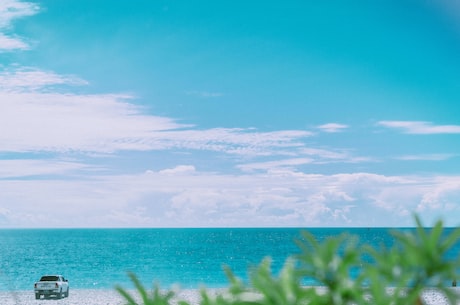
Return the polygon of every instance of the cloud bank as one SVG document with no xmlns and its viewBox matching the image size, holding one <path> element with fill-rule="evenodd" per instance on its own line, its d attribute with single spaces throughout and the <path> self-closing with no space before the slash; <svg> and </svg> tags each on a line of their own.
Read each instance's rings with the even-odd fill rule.
<svg viewBox="0 0 460 305">
<path fill-rule="evenodd" d="M 51 179 L 38 181 L 22 180 L 0 180 L 0 186 L 4 191 L 0 195 L 0 200 L 6 204 L 2 208 L 3 219 L 1 225 L 5 227 L 63 227 L 132 227 L 177 227 L 200 226 L 206 227 L 249 226 L 380 226 L 397 226 L 412 225 L 412 211 L 424 213 L 431 222 L 442 210 L 448 221 L 454 221 L 460 210 L 456 201 L 460 193 L 460 176 L 430 176 L 426 177 L 404 176 L 388 176 L 364 173 L 326 175 L 314 175 L 289 170 L 249 175 L 229 175 L 198 171 L 192 166 L 183 165 L 174 168 L 133 175 L 97 176 L 90 179 L 57 180 Z M 40 205 L 35 204 L 40 197 Z"/>
</svg>

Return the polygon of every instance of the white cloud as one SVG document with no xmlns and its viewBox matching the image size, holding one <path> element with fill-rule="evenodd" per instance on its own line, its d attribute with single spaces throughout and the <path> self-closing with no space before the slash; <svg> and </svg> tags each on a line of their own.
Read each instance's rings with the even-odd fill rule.
<svg viewBox="0 0 460 305">
<path fill-rule="evenodd" d="M 14 160 L 0 160 L 0 179 L 7 178 L 19 177 L 21 178 L 29 176 L 46 175 L 51 175 L 68 173 L 72 171 L 84 169 L 88 167 L 87 165 L 81 163 L 59 160 L 45 160 L 23 159 L 18 159 Z"/>
<path fill-rule="evenodd" d="M 20 18 L 33 15 L 37 13 L 39 9 L 37 5 L 32 3 L 13 0 L 0 0 L 0 51 L 9 51 L 17 49 L 27 49 L 29 48 L 28 44 L 18 37 L 14 35 L 8 35 L 6 32 L 9 28 L 14 20 Z"/>
<path fill-rule="evenodd" d="M 460 195 L 460 181 L 459 177 L 444 176 L 440 176 L 435 179 L 440 182 L 423 194 L 422 199 L 417 206 L 416 211 L 420 213 L 428 211 L 444 211 L 448 213 L 449 211 L 456 210 L 458 204 L 457 200 Z"/>
<path fill-rule="evenodd" d="M 4 28 L 8 27 L 13 20 L 19 18 L 33 15 L 37 13 L 39 8 L 36 4 L 22 1 L 10 0 L 0 0 L 0 28 Z"/>
<path fill-rule="evenodd" d="M 28 49 L 28 45 L 20 39 L 18 38 L 7 36 L 2 33 L 0 33 L 0 52 L 2 49 L 5 50 L 24 49 Z"/>
<path fill-rule="evenodd" d="M 247 175 L 232 175 L 201 172 L 188 165 L 179 167 L 135 175 L 83 177 L 69 181 L 59 180 L 0 180 L 0 202 L 4 203 L 2 207 L 7 213 L 3 213 L 2 226 L 22 227 L 27 226 L 81 226 L 85 227 L 114 226 L 276 226 L 333 226 L 346 224 L 352 226 L 403 226 L 412 224 L 411 212 L 418 209 L 422 218 L 432 220 L 435 215 L 442 215 L 448 225 L 458 225 L 460 210 L 457 201 L 460 190 L 460 176 L 388 176 L 365 173 L 326 175 L 315 175 L 286 170 Z M 65 205 L 65 209 L 58 208 Z"/>
<path fill-rule="evenodd" d="M 300 155 L 305 155 L 314 160 L 312 163 L 317 164 L 343 163 L 353 163 L 372 162 L 377 161 L 370 157 L 366 157 L 354 156 L 350 151 L 344 150 L 332 150 L 321 149 L 308 147 L 304 147 L 298 150 Z"/>
<path fill-rule="evenodd" d="M 169 118 L 143 114 L 140 108 L 128 102 L 133 97 L 126 95 L 82 95 L 34 92 L 0 92 L 2 111 L 0 115 L 0 151 L 43 151 L 60 152 L 64 151 L 109 152 L 124 150 L 186 149 L 205 150 L 244 155 L 271 155 L 275 149 L 285 153 L 294 148 L 303 146 L 299 139 L 311 135 L 306 131 L 293 131 L 258 132 L 251 129 L 230 129 L 218 128 L 203 130 L 183 129 L 191 125 L 180 124 Z"/>
<path fill-rule="evenodd" d="M 99 152 L 112 152 L 122 150 L 134 150 L 181 149 L 204 150 L 241 155 L 257 155 L 290 154 L 292 149 L 303 145 L 300 139 L 312 135 L 309 131 L 290 130 L 267 132 L 258 132 L 254 129 L 224 128 L 216 128 L 204 130 L 190 129 L 191 125 L 180 124 L 170 118 L 143 114 L 143 109 L 129 102 L 134 96 L 119 94 L 80 95 L 71 93 L 59 93 L 52 87 L 58 85 L 84 85 L 88 82 L 74 76 L 63 76 L 55 73 L 32 68 L 18 68 L 18 69 L 0 72 L 0 101 L 2 108 L 0 115 L 0 151 L 16 152 L 35 151 L 61 152 L 66 151 Z"/>
<path fill-rule="evenodd" d="M 36 68 L 27 68 L 23 67 L 15 70 L 6 70 L 0 73 L 0 91 L 15 91 L 19 92 L 28 91 L 34 91 L 41 88 L 52 85 L 87 85 L 87 82 L 74 76 L 64 76 L 51 72 L 42 71 Z"/>
<path fill-rule="evenodd" d="M 376 124 L 381 126 L 389 128 L 393 128 L 401 130 L 405 133 L 412 134 L 460 134 L 460 125 L 434 125 L 430 122 L 420 121 L 381 121 Z"/>
<path fill-rule="evenodd" d="M 0 227 L 3 224 L 8 223 L 11 213 L 11 211 L 5 208 L 0 207 Z"/>
<path fill-rule="evenodd" d="M 369 158 L 352 156 L 350 153 L 338 151 L 305 147 L 301 147 L 292 154 L 290 154 L 296 157 L 257 162 L 252 162 L 238 165 L 237 168 L 247 172 L 258 170 L 269 171 L 291 169 L 293 170 L 301 165 L 312 164 L 348 163 L 372 162 L 373 160 Z"/>
<path fill-rule="evenodd" d="M 247 172 L 257 170 L 262 170 L 267 171 L 280 168 L 292 168 L 301 165 L 313 163 L 313 159 L 305 158 L 292 158 L 290 159 L 278 160 L 272 161 L 260 162 L 245 164 L 237 166 L 240 169 Z"/>
<path fill-rule="evenodd" d="M 395 159 L 410 161 L 442 161 L 450 159 L 457 156 L 456 154 L 419 154 L 417 155 L 406 155 L 398 157 Z"/>
<path fill-rule="evenodd" d="M 180 165 L 176 167 L 171 169 L 166 169 L 159 172 L 160 174 L 171 175 L 182 174 L 187 173 L 191 173 L 195 172 L 195 167 L 191 165 Z"/>
<path fill-rule="evenodd" d="M 253 129 L 231 128 L 213 128 L 204 130 L 192 129 L 188 129 L 165 131 L 156 134 L 149 139 L 146 139 L 152 147 L 192 149 L 197 150 L 205 150 L 224 153 L 248 156 L 263 156 L 291 154 L 293 149 L 299 149 L 304 145 L 300 140 L 306 137 L 310 137 L 311 133 L 307 131 L 297 130 L 287 130 L 268 132 L 258 132 Z"/>
<path fill-rule="evenodd" d="M 349 128 L 349 126 L 347 125 L 335 123 L 328 123 L 326 124 L 325 124 L 317 126 L 317 128 L 324 132 L 331 133 L 335 133 L 345 131 L 343 130 Z"/>
<path fill-rule="evenodd" d="M 21 151 L 50 151 L 54 152 L 65 151 L 109 152 L 117 150 L 144 150 L 151 149 L 151 145 L 144 142 L 145 138 L 155 138 L 155 132 L 169 129 L 180 128 L 184 126 L 176 123 L 169 118 L 143 115 L 139 108 L 126 101 L 132 97 L 124 95 L 81 95 L 50 93 L 30 93 L 0 92 L 0 98 L 2 109 L 0 113 L 0 151 L 16 152 Z"/>
</svg>

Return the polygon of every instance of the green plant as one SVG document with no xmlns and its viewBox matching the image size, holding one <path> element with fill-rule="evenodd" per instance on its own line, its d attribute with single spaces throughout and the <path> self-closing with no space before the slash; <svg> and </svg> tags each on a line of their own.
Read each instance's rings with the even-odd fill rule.
<svg viewBox="0 0 460 305">
<path fill-rule="evenodd" d="M 204 288 L 201 292 L 200 305 L 341 305 L 356 304 L 393 305 L 422 304 L 421 295 L 426 288 L 435 289 L 444 295 L 449 304 L 456 304 L 459 298 L 446 284 L 455 279 L 456 273 L 460 266 L 460 258 L 450 260 L 446 259 L 446 254 L 460 239 L 460 229 L 456 229 L 451 232 L 446 232 L 440 220 L 431 229 L 424 228 L 419 218 L 415 215 L 416 231 L 392 231 L 395 243 L 389 247 L 383 245 L 378 248 L 360 244 L 357 237 L 345 234 L 329 238 L 321 243 L 309 232 L 302 232 L 302 238 L 297 241 L 301 252 L 287 260 L 279 275 L 272 275 L 270 258 L 264 259 L 259 266 L 249 271 L 249 282 L 246 283 L 236 277 L 228 267 L 224 267 L 230 286 L 222 293 L 212 294 Z M 156 285 L 150 295 L 133 273 L 129 274 L 140 296 L 139 301 L 121 287 L 116 288 L 129 305 L 170 305 L 176 296 L 172 290 L 162 292 Z M 314 281 L 318 286 L 305 286 L 306 281 Z M 180 305 L 189 305 L 185 300 L 174 300 Z"/>
<path fill-rule="evenodd" d="M 431 229 L 424 228 L 419 218 L 415 215 L 416 227 L 416 232 L 393 231 L 392 233 L 395 239 L 395 243 L 392 248 L 373 249 L 367 246 L 367 250 L 373 259 L 364 270 L 369 279 L 369 287 L 375 293 L 371 295 L 376 295 L 379 287 L 383 285 L 395 287 L 392 298 L 393 304 L 403 304 L 414 303 L 420 296 L 423 290 L 427 288 L 432 288 L 443 294 L 451 304 L 455 304 L 458 297 L 452 290 L 448 288 L 448 283 L 456 279 L 456 273 L 460 266 L 460 257 L 453 260 L 446 259 L 446 254 L 458 241 L 460 237 L 460 229 L 455 229 L 449 234 L 445 232 L 442 221 L 438 221 Z M 384 301 L 378 304 L 388 304 L 384 295 L 377 295 Z"/>
<path fill-rule="evenodd" d="M 126 290 L 120 286 L 116 286 L 116 290 L 122 295 L 127 302 L 127 305 L 136 305 L 140 304 L 149 305 L 167 305 L 171 303 L 171 300 L 174 296 L 174 292 L 171 290 L 164 293 L 161 292 L 159 286 L 155 285 L 153 290 L 149 293 L 144 287 L 139 280 L 133 273 L 129 273 L 128 275 L 133 283 L 136 289 L 140 296 L 141 300 L 137 301 L 135 297 L 134 297 Z"/>
</svg>

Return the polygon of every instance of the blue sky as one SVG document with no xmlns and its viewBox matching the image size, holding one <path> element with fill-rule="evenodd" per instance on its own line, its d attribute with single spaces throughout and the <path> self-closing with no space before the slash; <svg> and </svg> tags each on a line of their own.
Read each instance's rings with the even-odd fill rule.
<svg viewBox="0 0 460 305">
<path fill-rule="evenodd" d="M 460 224 L 460 5 L 453 1 L 263 1 L 108 1 L 97 0 L 24 2 L 15 0 L 2 0 L 0 6 L 0 227 L 166 227 L 413 226 L 412 213 L 417 212 L 428 225 L 440 217 L 453 226 Z"/>
</svg>

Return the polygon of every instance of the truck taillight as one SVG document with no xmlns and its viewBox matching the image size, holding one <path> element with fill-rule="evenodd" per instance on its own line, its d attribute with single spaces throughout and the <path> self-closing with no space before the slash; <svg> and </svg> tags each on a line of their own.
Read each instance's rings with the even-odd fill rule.
<svg viewBox="0 0 460 305">
<path fill-rule="evenodd" d="M 35 288 L 37 288 L 37 284 L 35 282 L 34 287 Z"/>
<path fill-rule="evenodd" d="M 59 287 L 58 283 L 55 283 L 55 288 L 58 288 Z"/>
</svg>

